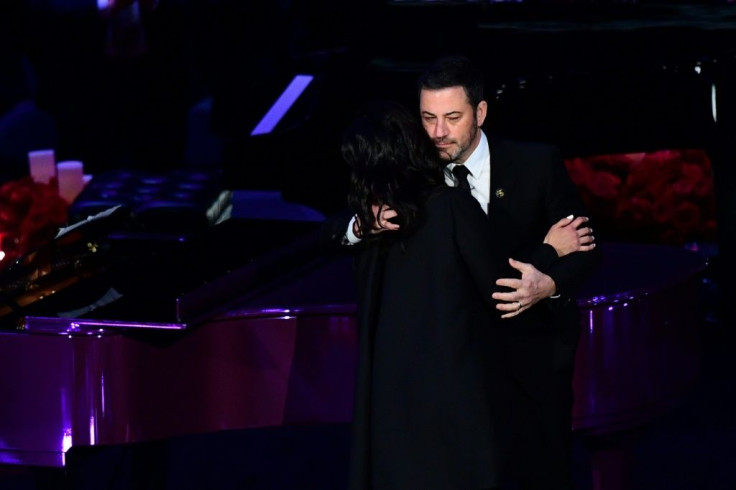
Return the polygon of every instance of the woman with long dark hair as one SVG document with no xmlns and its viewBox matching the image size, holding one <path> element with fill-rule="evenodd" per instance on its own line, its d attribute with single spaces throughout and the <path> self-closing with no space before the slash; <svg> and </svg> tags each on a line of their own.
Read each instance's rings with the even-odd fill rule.
<svg viewBox="0 0 736 490">
<path fill-rule="evenodd" d="M 365 240 L 356 248 L 356 274 L 358 293 L 359 348 L 350 476 L 350 490 L 423 489 L 462 490 L 495 488 L 499 482 L 498 427 L 494 401 L 499 395 L 500 375 L 494 329 L 495 309 L 491 295 L 498 272 L 493 260 L 493 245 L 486 216 L 469 192 L 446 186 L 439 154 L 416 117 L 403 107 L 393 102 L 372 102 L 355 118 L 343 135 L 342 154 L 352 171 L 348 202 Z M 399 230 L 391 233 L 368 233 L 379 227 L 372 209 L 385 204 L 398 212 Z"/>
</svg>

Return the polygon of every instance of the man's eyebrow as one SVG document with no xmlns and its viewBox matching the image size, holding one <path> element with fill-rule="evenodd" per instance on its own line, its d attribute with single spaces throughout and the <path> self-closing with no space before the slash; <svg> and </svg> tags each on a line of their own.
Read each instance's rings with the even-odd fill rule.
<svg viewBox="0 0 736 490">
<path fill-rule="evenodd" d="M 445 116 L 458 115 L 462 115 L 462 111 L 456 110 L 452 110 L 454 111 L 450 111 L 443 114 L 441 114 Z M 421 110 L 421 114 L 435 116 L 436 114 L 430 111 L 425 110 Z"/>
</svg>

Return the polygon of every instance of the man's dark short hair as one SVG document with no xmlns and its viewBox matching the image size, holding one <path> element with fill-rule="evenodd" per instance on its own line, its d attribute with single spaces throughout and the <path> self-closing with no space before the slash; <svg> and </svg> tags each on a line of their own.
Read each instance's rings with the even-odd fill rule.
<svg viewBox="0 0 736 490">
<path fill-rule="evenodd" d="M 441 57 L 433 62 L 420 76 L 418 80 L 418 93 L 423 89 L 436 90 L 458 86 L 462 86 L 472 107 L 476 107 L 484 98 L 484 75 L 467 56 L 460 55 Z"/>
</svg>

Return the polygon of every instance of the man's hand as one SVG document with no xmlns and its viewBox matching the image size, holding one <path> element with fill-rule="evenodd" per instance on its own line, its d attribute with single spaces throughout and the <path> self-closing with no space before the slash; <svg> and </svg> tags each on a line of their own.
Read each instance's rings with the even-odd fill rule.
<svg viewBox="0 0 736 490">
<path fill-rule="evenodd" d="M 588 218 L 580 216 L 575 218 L 571 215 L 562 219 L 552 226 L 545 237 L 544 243 L 551 245 L 557 253 L 559 258 L 570 253 L 578 251 L 591 251 L 595 246 L 595 241 L 592 228 L 582 225 L 588 222 Z"/>
<path fill-rule="evenodd" d="M 515 269 L 521 272 L 521 279 L 501 278 L 496 281 L 496 285 L 507 287 L 514 290 L 506 292 L 493 292 L 492 297 L 500 302 L 495 306 L 499 310 L 505 312 L 500 318 L 511 318 L 526 310 L 538 302 L 555 294 L 556 286 L 552 278 L 538 270 L 531 264 L 509 259 L 509 264 Z"/>
<path fill-rule="evenodd" d="M 375 204 L 371 206 L 374 217 L 373 227 L 367 232 L 370 234 L 375 234 L 387 231 L 397 231 L 401 226 L 390 221 L 392 219 L 398 216 L 395 210 L 385 204 L 379 205 Z M 357 218 L 353 225 L 353 232 L 356 237 L 362 238 L 363 234 L 363 227 Z"/>
</svg>

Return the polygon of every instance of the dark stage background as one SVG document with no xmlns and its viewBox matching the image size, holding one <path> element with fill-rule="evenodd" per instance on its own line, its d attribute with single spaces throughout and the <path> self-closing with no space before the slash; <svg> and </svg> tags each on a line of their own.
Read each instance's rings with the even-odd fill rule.
<svg viewBox="0 0 736 490">
<path fill-rule="evenodd" d="M 736 119 L 734 25 L 736 6 L 728 2 L 391 2 L 365 2 L 361 5 L 313 4 L 302 13 L 296 1 L 290 6 L 301 14 L 294 19 L 299 27 L 290 52 L 298 54 L 291 73 L 273 73 L 273 87 L 285 87 L 292 73 L 312 73 L 315 79 L 273 133 L 262 137 L 244 137 L 245 130 L 256 122 L 217 108 L 251 100 L 242 83 L 214 96 L 212 117 L 229 134 L 222 161 L 228 181 L 245 188 L 278 186 L 287 198 L 307 204 L 328 214 L 344 207 L 346 172 L 337 154 L 341 129 L 359 104 L 372 98 L 392 98 L 416 107 L 415 77 L 435 56 L 460 52 L 470 55 L 485 68 L 490 111 L 484 129 L 509 137 L 545 141 L 558 145 L 571 166 L 583 159 L 598 170 L 615 155 L 654 155 L 669 161 L 666 172 L 652 171 L 646 206 L 665 204 L 671 196 L 658 195 L 654 187 L 671 187 L 692 179 L 678 200 L 690 203 L 658 218 L 657 229 L 674 222 L 686 233 L 652 232 L 651 223 L 635 209 L 611 213 L 610 202 L 637 203 L 632 181 L 620 172 L 609 187 L 595 175 L 577 175 L 581 191 L 612 195 L 588 200 L 592 214 L 601 219 L 598 232 L 604 240 L 693 245 L 714 257 L 712 273 L 721 278 L 722 298 L 731 298 L 730 277 L 736 269 L 732 251 L 736 249 L 736 208 L 733 203 Z M 259 85 L 263 78 L 250 79 L 251 72 L 241 69 L 240 76 Z M 732 325 L 733 321 L 728 307 L 720 313 Z M 691 163 L 704 169 L 693 176 Z M 280 162 L 277 170 L 262 161 Z"/>
</svg>

